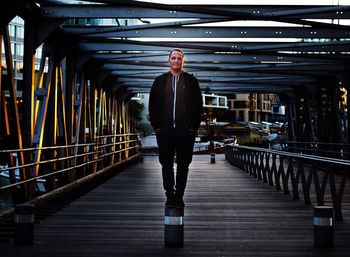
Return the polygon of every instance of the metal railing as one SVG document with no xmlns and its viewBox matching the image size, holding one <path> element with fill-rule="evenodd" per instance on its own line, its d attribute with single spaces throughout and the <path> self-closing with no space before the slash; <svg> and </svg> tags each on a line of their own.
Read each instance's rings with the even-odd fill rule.
<svg viewBox="0 0 350 257">
<path fill-rule="evenodd" d="M 306 205 L 316 204 L 321 206 L 330 203 L 333 205 L 336 220 L 343 220 L 342 209 L 342 203 L 346 180 L 350 173 L 350 161 L 332 158 L 295 153 L 288 153 L 288 152 L 236 145 L 228 145 L 226 148 L 226 159 L 233 165 L 271 186 L 275 186 L 277 190 L 282 190 L 286 194 L 292 194 L 295 199 L 299 199 L 302 193 Z"/>
<path fill-rule="evenodd" d="M 97 136 L 95 142 L 80 144 L 76 144 L 60 146 L 49 146 L 38 148 L 15 149 L 7 150 L 0 150 L 0 157 L 3 165 L 0 168 L 0 176 L 3 184 L 0 184 L 0 192 L 5 191 L 13 192 L 17 189 L 31 183 L 36 183 L 36 195 L 46 193 L 94 173 L 102 169 L 134 156 L 139 153 L 140 142 L 138 133 L 131 133 L 127 134 L 122 134 Z M 24 156 L 32 156 L 40 151 L 40 161 L 36 162 L 29 162 L 19 166 L 17 156 L 23 153 Z M 10 155 L 14 161 L 10 166 Z M 41 183 L 41 187 L 37 186 Z"/>
<path fill-rule="evenodd" d="M 304 154 L 310 154 L 320 156 L 336 158 L 343 159 L 350 159 L 350 144 L 342 143 L 335 143 L 313 142 L 305 142 L 289 141 L 285 141 L 283 146 L 284 148 L 283 149 L 289 152 L 299 153 Z"/>
</svg>

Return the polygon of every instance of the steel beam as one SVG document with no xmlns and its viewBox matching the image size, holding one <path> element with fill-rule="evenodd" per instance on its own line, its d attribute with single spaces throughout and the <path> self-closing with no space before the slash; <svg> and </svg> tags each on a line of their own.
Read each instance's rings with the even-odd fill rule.
<svg viewBox="0 0 350 257">
<path fill-rule="evenodd" d="M 138 5 L 118 4 L 117 2 L 113 5 L 72 5 L 52 5 L 42 6 L 42 16 L 49 18 L 112 18 L 116 17 L 121 18 L 205 18 L 231 17 L 257 19 L 268 18 L 272 19 L 277 17 L 305 19 L 350 19 L 349 9 L 345 6 L 315 6 L 279 5 L 215 5 L 211 6 L 205 5 L 198 5 L 194 6 L 188 5 L 147 5 L 147 3 L 139 3 Z"/>
<path fill-rule="evenodd" d="M 140 30 L 118 31 L 101 33 L 101 27 L 97 26 L 81 27 L 73 26 L 75 27 L 63 27 L 63 32 L 67 34 L 72 34 L 77 35 L 82 34 L 86 37 L 92 38 L 96 37 L 101 38 L 120 38 L 124 37 L 131 38 L 166 38 L 170 37 L 179 38 L 335 38 L 339 39 L 344 38 L 350 38 L 350 33 L 348 29 L 313 28 L 311 27 L 221 27 L 217 26 L 213 27 L 187 27 L 165 28 L 152 28 Z"/>
<path fill-rule="evenodd" d="M 78 44 L 81 51 L 87 51 L 96 53 L 100 52 L 102 53 L 106 51 L 118 51 L 121 53 L 124 51 L 137 51 L 166 52 L 168 53 L 171 48 L 181 48 L 187 51 L 191 50 L 192 53 L 212 53 L 212 51 L 233 53 L 238 52 L 261 51 L 261 53 L 275 51 L 283 51 L 286 53 L 292 53 L 307 54 L 311 56 L 323 56 L 323 54 L 333 54 L 335 59 L 336 57 L 335 53 L 350 52 L 350 41 L 311 42 L 282 43 L 270 42 L 230 42 L 226 43 L 220 42 L 183 42 L 179 43 L 163 42 L 146 42 L 119 40 L 106 40 L 102 41 L 86 41 Z M 339 56 L 349 58 L 349 54 L 343 54 Z"/>
<path fill-rule="evenodd" d="M 243 78 L 245 77 L 237 78 L 226 78 L 214 77 L 206 79 L 200 78 L 199 81 L 201 83 L 220 83 L 229 85 L 239 83 L 260 83 L 281 84 L 286 85 L 295 84 L 306 85 L 315 83 L 314 79 L 298 78 L 300 79 L 294 78 L 292 81 L 288 76 L 282 77 L 259 77 L 251 78 L 253 77 Z M 138 78 L 132 77 L 134 78 L 126 77 L 118 77 L 116 81 L 123 83 L 142 83 L 153 82 L 155 76 L 153 77 L 144 78 L 142 77 Z"/>
<path fill-rule="evenodd" d="M 18 107 L 17 95 L 17 91 L 15 83 L 14 70 L 11 46 L 10 37 L 8 26 L 0 27 L 3 34 L 3 38 L 5 57 L 7 72 L 8 81 L 3 86 L 2 90 L 8 90 L 10 95 L 10 100 L 9 105 L 6 109 L 9 107 L 9 110 L 6 110 L 6 115 L 13 115 L 13 120 L 12 124 L 6 124 L 9 134 L 6 135 L 13 146 L 20 150 L 18 153 L 18 164 L 23 166 L 24 162 L 24 154 L 22 150 L 23 148 L 23 138 L 20 119 L 20 115 Z M 28 178 L 25 169 L 20 169 L 20 178 L 22 181 Z M 25 186 L 23 191 L 26 198 L 30 197 L 31 193 L 28 187 Z M 9 174 L 11 181 L 16 180 L 14 172 L 12 172 Z M 10 155 L 10 165 L 15 164 L 12 152 Z M 7 118 L 5 122 L 10 122 Z"/>
<path fill-rule="evenodd" d="M 286 76 L 286 78 L 293 80 L 293 79 L 304 78 L 312 79 L 312 76 L 304 76 L 288 74 L 289 75 L 283 75 L 276 73 L 277 74 L 271 73 L 248 72 L 242 71 L 195 71 L 191 73 L 196 77 L 199 77 L 203 79 L 222 78 L 248 78 L 272 76 Z M 140 69 L 128 70 L 118 70 L 120 69 L 111 71 L 111 76 L 126 77 L 134 78 L 135 77 L 139 78 L 141 77 L 154 78 L 156 74 L 160 74 L 167 69 L 159 70 L 141 71 Z"/>
<path fill-rule="evenodd" d="M 276 63 L 246 64 L 224 64 L 202 63 L 197 63 L 195 64 L 191 63 L 185 65 L 185 69 L 189 68 L 201 70 L 209 70 L 213 71 L 218 70 L 226 71 L 231 70 L 242 70 L 240 71 L 249 70 L 255 70 L 255 72 L 259 72 L 259 70 L 264 70 L 268 69 L 272 71 L 285 70 L 306 70 L 310 71 L 331 70 L 337 71 L 345 69 L 345 65 L 337 64 L 331 64 L 326 62 L 318 63 L 314 63 L 304 62 L 302 63 Z M 155 63 L 151 62 L 133 63 L 121 62 L 117 64 L 104 64 L 101 69 L 110 70 L 117 70 L 122 65 L 126 65 L 129 67 L 138 67 L 141 69 L 145 68 L 152 69 L 152 67 L 157 67 L 158 69 L 163 67 L 167 71 L 167 67 L 166 63 Z"/>
<path fill-rule="evenodd" d="M 185 63 L 198 62 L 230 63 L 240 63 L 245 62 L 249 63 L 266 62 L 274 62 L 278 63 L 285 62 L 317 62 L 321 61 L 325 59 L 330 62 L 344 62 L 347 60 L 336 60 L 334 55 L 325 56 L 319 55 L 310 55 L 282 54 L 276 53 L 275 55 L 271 54 L 264 54 L 256 53 L 258 54 L 222 53 L 190 53 L 185 53 Z M 164 53 L 144 54 L 146 53 L 135 54 L 129 53 L 131 54 L 94 54 L 93 58 L 102 61 L 111 63 L 115 61 L 122 61 L 124 60 L 129 61 L 140 62 L 142 61 L 163 62 L 168 60 L 168 53 Z"/>
</svg>

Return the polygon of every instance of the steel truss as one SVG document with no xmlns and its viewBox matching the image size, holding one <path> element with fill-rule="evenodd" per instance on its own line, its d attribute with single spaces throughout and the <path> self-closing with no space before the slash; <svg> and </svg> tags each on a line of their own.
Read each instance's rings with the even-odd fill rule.
<svg viewBox="0 0 350 257">
<path fill-rule="evenodd" d="M 14 0 L 0 7 L 0 36 L 4 42 L 4 49 L 0 49 L 6 61 L 6 67 L 1 66 L 0 107 L 1 140 L 5 143 L 0 153 L 12 167 L 16 164 L 13 154 L 5 149 L 18 149 L 21 181 L 45 176 L 51 190 L 114 163 L 126 159 L 135 154 L 135 127 L 128 114 L 128 101 L 134 93 L 149 92 L 154 77 L 166 70 L 167 56 L 171 48 L 180 47 L 186 51 L 186 70 L 196 75 L 202 87 L 216 93 L 278 93 L 288 106 L 290 137 L 292 141 L 305 140 L 319 140 L 335 143 L 349 143 L 349 94 L 344 95 L 344 89 L 349 89 L 348 65 L 350 53 L 349 26 L 339 23 L 344 19 L 350 19 L 350 6 L 301 6 L 183 5 L 154 4 L 135 1 L 95 0 L 90 5 L 76 5 L 50 0 Z M 23 87 L 21 99 L 17 96 L 8 24 L 17 15 L 25 20 Z M 98 18 L 127 19 L 143 21 L 131 26 L 103 26 L 81 25 L 79 19 L 94 19 Z M 237 26 L 212 23 L 228 21 L 266 21 L 279 22 L 279 26 Z M 43 45 L 40 71 L 35 71 L 34 62 L 35 54 L 39 45 Z M 25 184 L 25 198 L 31 198 L 34 194 L 33 185 Z M 168 22 L 148 23 L 152 18 L 168 18 Z M 69 25 L 68 19 L 76 20 L 80 25 Z M 11 184 L 17 180 L 11 171 Z M 329 23 L 326 18 L 337 22 Z"/>
</svg>

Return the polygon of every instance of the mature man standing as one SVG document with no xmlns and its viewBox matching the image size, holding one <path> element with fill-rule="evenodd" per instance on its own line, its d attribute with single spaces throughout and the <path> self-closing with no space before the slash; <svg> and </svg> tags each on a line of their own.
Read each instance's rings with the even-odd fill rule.
<svg viewBox="0 0 350 257">
<path fill-rule="evenodd" d="M 170 67 L 170 71 L 159 76 L 155 79 L 150 93 L 149 110 L 150 122 L 156 134 L 159 153 L 159 160 L 162 166 L 163 185 L 167 199 L 166 206 L 184 206 L 183 197 L 187 181 L 189 166 L 192 160 L 193 150 L 196 132 L 200 124 L 203 102 L 198 80 L 192 75 L 183 71 L 184 59 L 184 54 L 182 50 L 178 49 L 174 49 L 169 53 L 168 63 Z M 176 180 L 174 174 L 174 159 L 175 153 L 177 166 Z"/>
</svg>

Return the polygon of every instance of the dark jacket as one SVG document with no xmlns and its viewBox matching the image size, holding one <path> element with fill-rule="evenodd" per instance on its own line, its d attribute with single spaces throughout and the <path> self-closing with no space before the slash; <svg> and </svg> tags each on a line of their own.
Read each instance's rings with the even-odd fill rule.
<svg viewBox="0 0 350 257">
<path fill-rule="evenodd" d="M 202 96 L 198 81 L 198 80 L 192 75 L 185 72 L 181 75 L 184 76 L 184 83 L 181 94 L 181 97 L 177 97 L 177 104 L 176 127 L 186 127 L 195 131 L 197 131 L 201 121 L 202 105 L 203 107 Z M 154 130 L 165 127 L 172 127 L 172 123 L 173 121 L 171 115 L 169 119 L 168 113 L 172 111 L 173 104 L 170 99 L 169 95 L 169 91 L 167 88 L 167 80 L 172 73 L 168 72 L 159 76 L 155 79 L 150 92 L 149 107 L 150 122 Z M 178 103 L 181 103 L 181 108 L 178 108 Z"/>
</svg>

